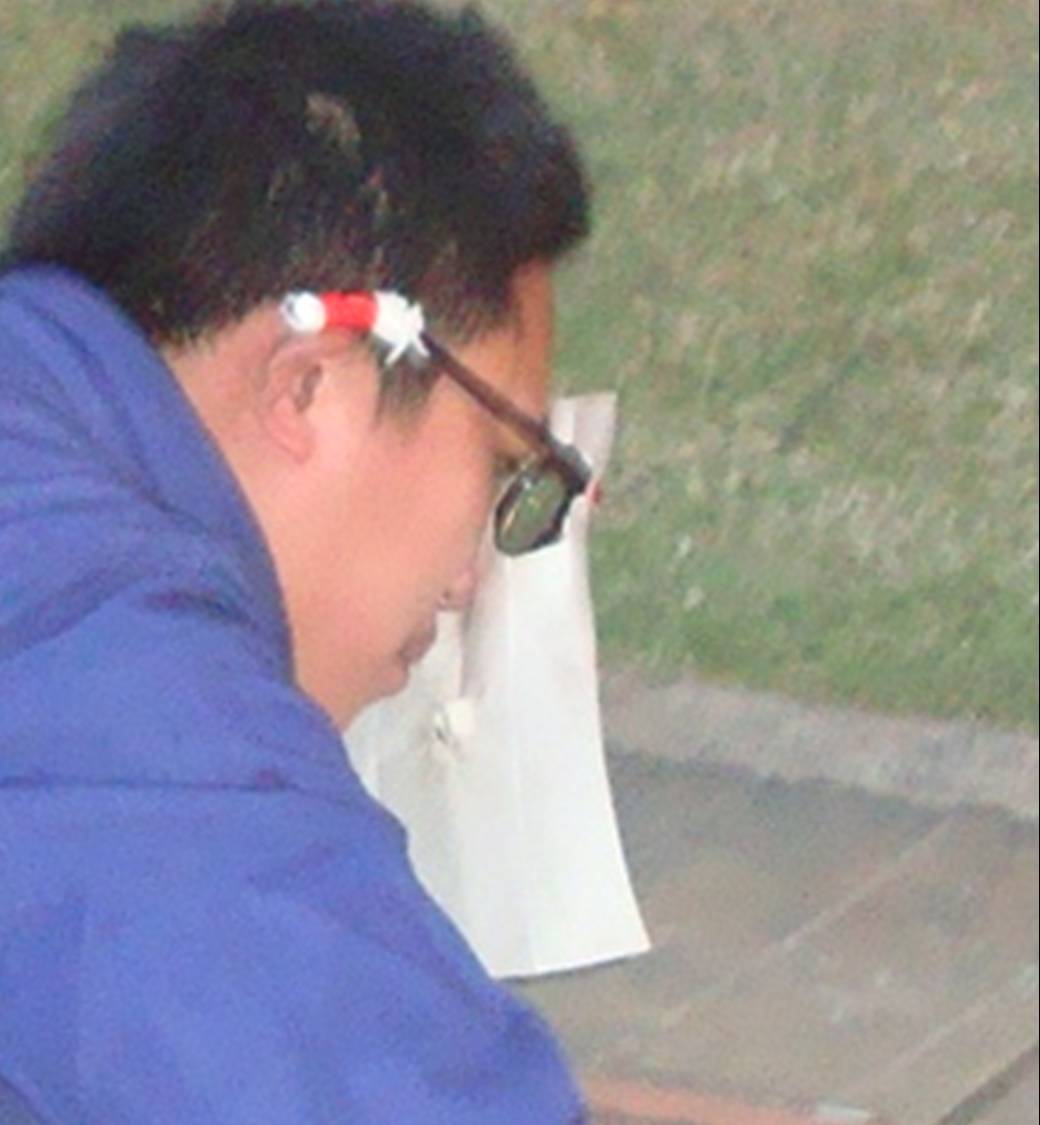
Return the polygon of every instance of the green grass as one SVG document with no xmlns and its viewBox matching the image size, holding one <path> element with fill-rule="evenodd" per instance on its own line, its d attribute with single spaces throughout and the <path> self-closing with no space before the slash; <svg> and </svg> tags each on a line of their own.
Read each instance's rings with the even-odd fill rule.
<svg viewBox="0 0 1040 1125">
<path fill-rule="evenodd" d="M 687 669 L 719 680 L 889 711 L 980 718 L 1011 727 L 1037 728 L 1037 19 L 1035 7 L 1005 0 L 850 3 L 843 0 L 591 0 L 572 4 L 502 2 L 490 5 L 517 21 L 530 57 L 587 142 L 599 189 L 599 227 L 586 256 L 567 270 L 560 363 L 571 387 L 616 387 L 625 425 L 594 548 L 595 577 L 605 653 L 661 679 Z"/>
<path fill-rule="evenodd" d="M 526 56 L 585 143 L 597 187 L 597 228 L 589 246 L 562 273 L 560 370 L 568 389 L 618 389 L 624 425 L 594 545 L 594 573 L 605 656 L 662 678 L 688 670 L 723 681 L 889 711 L 979 718 L 1012 727 L 1037 728 L 1037 315 L 1037 12 L 1020 0 L 492 0 L 483 6 L 515 29 Z M 0 2 L 0 207 L 11 198 L 59 92 L 122 12 L 173 12 L 191 3 Z"/>
</svg>

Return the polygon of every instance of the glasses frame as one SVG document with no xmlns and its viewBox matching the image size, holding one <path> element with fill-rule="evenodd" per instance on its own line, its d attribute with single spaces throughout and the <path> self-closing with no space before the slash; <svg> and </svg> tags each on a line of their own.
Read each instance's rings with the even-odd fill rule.
<svg viewBox="0 0 1040 1125">
<path fill-rule="evenodd" d="M 551 431 L 547 422 L 520 409 L 507 397 L 475 373 L 427 332 L 423 331 L 420 336 L 422 346 L 435 371 L 444 373 L 501 422 L 510 428 L 540 455 L 534 463 L 521 467 L 514 479 L 514 485 L 524 473 L 539 468 L 556 473 L 564 485 L 564 494 L 544 535 L 519 551 L 508 550 L 499 537 L 499 530 L 509 509 L 519 502 L 523 489 L 508 487 L 496 506 L 496 547 L 505 554 L 521 555 L 558 541 L 566 517 L 574 500 L 585 493 L 592 479 L 591 469 L 581 452 L 574 446 L 560 440 Z"/>
</svg>

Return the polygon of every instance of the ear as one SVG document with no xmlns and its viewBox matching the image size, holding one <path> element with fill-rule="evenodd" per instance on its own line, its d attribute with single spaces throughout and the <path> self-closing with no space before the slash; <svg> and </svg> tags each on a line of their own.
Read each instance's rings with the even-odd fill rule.
<svg viewBox="0 0 1040 1125">
<path fill-rule="evenodd" d="M 289 337 L 281 340 L 265 361 L 257 403 L 262 427 L 271 439 L 294 460 L 302 462 L 310 458 L 317 447 L 322 409 L 331 400 L 342 402 L 344 398 L 352 398 L 357 411 L 364 411 L 375 374 L 371 358 L 354 337 L 347 332 L 331 332 L 314 335 Z"/>
</svg>

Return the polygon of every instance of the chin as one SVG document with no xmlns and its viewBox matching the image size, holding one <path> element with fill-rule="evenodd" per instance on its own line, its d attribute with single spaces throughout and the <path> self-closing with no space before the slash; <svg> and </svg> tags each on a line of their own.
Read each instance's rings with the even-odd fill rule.
<svg viewBox="0 0 1040 1125">
<path fill-rule="evenodd" d="M 380 693 L 380 698 L 395 695 L 404 690 L 409 681 L 412 664 L 407 658 L 401 657 L 395 661 L 393 672 L 388 677 L 389 686 Z"/>
<path fill-rule="evenodd" d="M 380 669 L 364 686 L 355 686 L 355 690 L 348 699 L 341 693 L 333 700 L 320 698 L 317 693 L 309 693 L 333 719 L 340 729 L 345 729 L 365 708 L 381 700 L 398 694 L 406 688 L 409 682 L 412 669 L 418 658 L 413 646 L 407 646 L 382 662 Z M 423 652 L 429 645 L 423 645 Z"/>
<path fill-rule="evenodd" d="M 335 726 L 340 730 L 346 730 L 363 711 L 370 704 L 384 696 L 394 694 L 401 689 L 399 685 L 377 689 L 373 688 L 360 693 L 356 691 L 347 698 L 341 693 L 332 699 L 328 693 L 323 697 L 315 693 L 304 691 L 326 714 Z"/>
<path fill-rule="evenodd" d="M 405 654 L 398 654 L 392 660 L 388 661 L 378 683 L 372 685 L 371 689 L 367 694 L 362 707 L 397 694 L 404 690 L 409 681 L 412 662 Z"/>
</svg>

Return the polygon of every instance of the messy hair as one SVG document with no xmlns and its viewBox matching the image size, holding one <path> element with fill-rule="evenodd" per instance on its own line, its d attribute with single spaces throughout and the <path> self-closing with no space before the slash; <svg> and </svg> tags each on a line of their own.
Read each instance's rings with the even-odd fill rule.
<svg viewBox="0 0 1040 1125">
<path fill-rule="evenodd" d="M 571 136 L 551 115 L 506 42 L 472 9 L 451 13 L 408 0 L 236 0 L 179 25 L 126 29 L 101 65 L 75 93 L 13 219 L 2 265 L 48 262 L 72 269 L 106 292 L 158 345 L 187 345 L 294 289 L 394 288 L 423 303 L 437 330 L 463 340 L 501 322 L 509 310 L 510 281 L 517 268 L 532 261 L 553 261 L 584 236 L 588 223 L 586 180 Z"/>
</svg>

